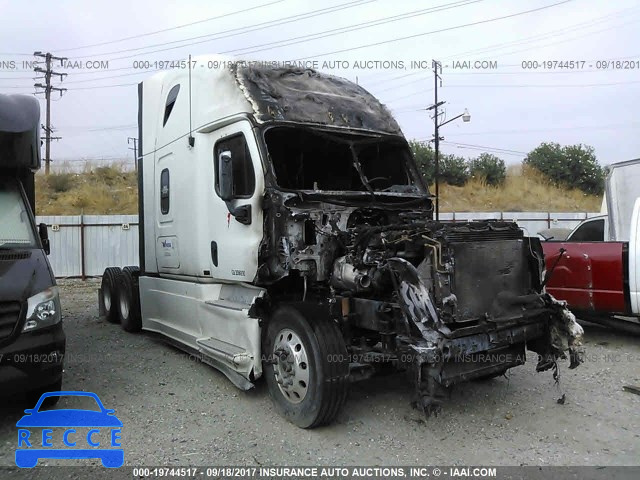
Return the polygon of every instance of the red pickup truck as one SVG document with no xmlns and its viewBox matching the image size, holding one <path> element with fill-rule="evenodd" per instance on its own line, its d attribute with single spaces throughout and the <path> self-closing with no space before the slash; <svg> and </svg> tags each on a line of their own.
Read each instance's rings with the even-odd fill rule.
<svg viewBox="0 0 640 480">
<path fill-rule="evenodd" d="M 569 308 L 582 318 L 634 330 L 640 325 L 631 318 L 625 323 L 612 319 L 613 315 L 640 317 L 640 272 L 638 268 L 640 251 L 640 183 L 635 181 L 640 175 L 640 160 L 611 165 L 608 177 L 605 202 L 607 214 L 586 220 L 576 227 L 565 241 L 550 241 L 542 242 L 545 257 L 547 276 L 546 290 L 558 299 L 567 301 Z"/>
</svg>

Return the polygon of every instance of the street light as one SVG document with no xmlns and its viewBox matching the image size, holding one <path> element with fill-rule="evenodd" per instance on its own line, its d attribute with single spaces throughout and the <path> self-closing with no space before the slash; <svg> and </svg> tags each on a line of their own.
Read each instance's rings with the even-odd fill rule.
<svg viewBox="0 0 640 480">
<path fill-rule="evenodd" d="M 440 124 L 438 121 L 439 120 L 438 107 L 445 102 L 436 102 L 435 104 L 427 109 L 428 110 L 435 109 L 434 120 L 434 162 L 435 170 L 434 174 L 435 188 L 435 220 L 439 222 L 439 143 L 440 139 L 439 132 L 439 128 L 457 119 L 462 118 L 463 122 L 470 122 L 471 116 L 466 107 L 463 113 L 452 118 Z"/>
<path fill-rule="evenodd" d="M 434 162 L 435 170 L 434 174 L 435 186 L 435 195 L 436 199 L 435 204 L 435 220 L 439 222 L 439 143 L 440 139 L 439 132 L 439 128 L 461 117 L 465 123 L 470 121 L 470 115 L 466 107 L 463 113 L 446 121 L 439 125 L 439 107 L 445 103 L 444 101 L 438 101 L 438 87 L 441 83 L 442 63 L 434 59 L 432 62 L 434 77 L 434 104 L 427 108 L 426 111 L 434 110 L 434 144 L 435 148 L 434 155 Z"/>
</svg>

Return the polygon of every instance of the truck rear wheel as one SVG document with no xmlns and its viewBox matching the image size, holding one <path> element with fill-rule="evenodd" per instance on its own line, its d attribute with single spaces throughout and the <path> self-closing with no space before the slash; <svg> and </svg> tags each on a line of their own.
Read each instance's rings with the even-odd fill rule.
<svg viewBox="0 0 640 480">
<path fill-rule="evenodd" d="M 123 268 L 119 292 L 119 300 L 118 302 L 120 322 L 123 329 L 128 332 L 138 332 L 142 329 L 140 306 L 138 280 L 137 272 L 139 272 L 139 268 L 134 266 L 128 266 Z"/>
<path fill-rule="evenodd" d="M 347 399 L 349 381 L 349 363 L 346 347 L 341 333 L 337 325 L 329 318 L 313 311 L 305 315 L 299 310 L 290 306 L 284 306 L 277 309 L 270 318 L 263 346 L 263 353 L 269 357 L 264 369 L 269 392 L 275 406 L 281 415 L 294 424 L 302 428 L 313 428 L 332 422 Z"/>
<path fill-rule="evenodd" d="M 119 288 L 122 277 L 122 270 L 118 267 L 109 267 L 105 269 L 102 277 L 101 288 L 101 292 L 102 310 L 104 311 L 106 319 L 111 323 L 119 323 L 120 319 L 118 306 L 119 300 Z"/>
</svg>

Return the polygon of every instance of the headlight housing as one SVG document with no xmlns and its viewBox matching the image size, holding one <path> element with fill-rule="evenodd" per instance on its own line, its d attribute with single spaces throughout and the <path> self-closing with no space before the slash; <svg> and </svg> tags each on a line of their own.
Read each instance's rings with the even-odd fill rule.
<svg viewBox="0 0 640 480">
<path fill-rule="evenodd" d="M 54 286 L 47 289 L 33 296 L 28 299 L 27 318 L 26 322 L 23 328 L 23 332 L 26 332 L 54 325 L 61 321 L 61 310 L 58 287 Z"/>
</svg>

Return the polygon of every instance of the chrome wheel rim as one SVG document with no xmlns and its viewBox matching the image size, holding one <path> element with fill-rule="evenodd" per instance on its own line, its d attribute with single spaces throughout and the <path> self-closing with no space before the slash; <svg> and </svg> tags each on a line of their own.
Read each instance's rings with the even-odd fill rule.
<svg viewBox="0 0 640 480">
<path fill-rule="evenodd" d="M 120 307 L 121 317 L 126 319 L 127 317 L 128 319 L 129 312 L 129 308 L 128 303 L 124 298 L 120 298 Z"/>
<path fill-rule="evenodd" d="M 108 288 L 103 288 L 103 300 L 105 308 L 108 312 L 111 308 L 111 303 L 112 305 L 110 292 Z"/>
<path fill-rule="evenodd" d="M 297 404 L 303 401 L 308 392 L 309 385 L 310 369 L 306 349 L 304 344 L 298 335 L 292 329 L 283 329 L 276 335 L 273 349 L 274 367 L 274 376 L 280 390 L 285 398 L 293 404 Z"/>
</svg>

